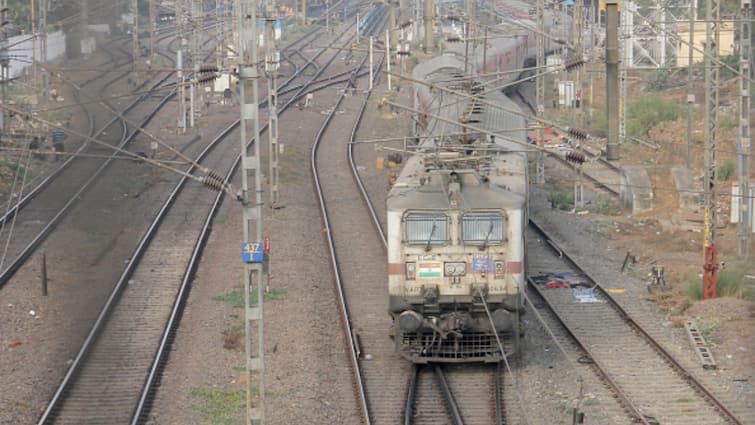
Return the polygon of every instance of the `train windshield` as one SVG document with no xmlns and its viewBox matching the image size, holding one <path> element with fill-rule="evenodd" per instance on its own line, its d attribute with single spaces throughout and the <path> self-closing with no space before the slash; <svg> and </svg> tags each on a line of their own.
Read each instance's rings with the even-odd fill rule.
<svg viewBox="0 0 755 425">
<path fill-rule="evenodd" d="M 496 213 L 468 213 L 463 216 L 463 239 L 465 243 L 489 245 L 490 244 L 499 244 L 503 242 L 503 215 Z"/>
<path fill-rule="evenodd" d="M 425 245 L 440 245 L 445 244 L 448 239 L 448 217 L 443 214 L 411 213 L 406 216 L 405 225 L 405 239 L 408 244 Z"/>
</svg>

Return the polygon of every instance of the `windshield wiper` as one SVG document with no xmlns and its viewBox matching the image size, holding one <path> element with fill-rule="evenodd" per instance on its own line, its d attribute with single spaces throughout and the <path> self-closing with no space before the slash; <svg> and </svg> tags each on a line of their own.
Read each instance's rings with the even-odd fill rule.
<svg viewBox="0 0 755 425">
<path fill-rule="evenodd" d="M 426 243 L 425 251 L 428 252 L 430 251 L 430 246 L 434 232 L 437 227 L 437 224 L 434 220 L 433 222 L 433 226 L 432 226 L 430 234 Z"/>
<path fill-rule="evenodd" d="M 490 220 L 490 228 L 487 234 L 483 244 L 480 249 L 480 251 L 484 251 L 486 248 L 490 237 L 494 229 L 494 224 L 492 220 Z"/>
</svg>

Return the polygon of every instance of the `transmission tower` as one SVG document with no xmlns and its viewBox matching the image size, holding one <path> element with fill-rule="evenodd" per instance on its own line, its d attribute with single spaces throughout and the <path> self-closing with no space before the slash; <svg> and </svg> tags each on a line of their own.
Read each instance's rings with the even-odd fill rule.
<svg viewBox="0 0 755 425">
<path fill-rule="evenodd" d="M 541 121 L 544 117 L 545 103 L 545 83 L 543 71 L 546 65 L 545 58 L 545 46 L 544 33 L 545 29 L 544 14 L 544 0 L 537 0 L 536 10 L 537 18 L 537 23 L 536 46 L 537 50 L 536 57 L 536 100 L 537 116 Z M 545 184 L 544 161 L 544 154 L 539 149 L 536 159 L 536 184 Z M 544 133 L 542 125 L 540 120 L 537 125 L 536 136 L 536 142 L 540 148 L 543 144 Z"/>
<path fill-rule="evenodd" d="M 749 166 L 751 145 L 750 118 L 751 103 L 750 94 L 750 84 L 747 79 L 751 77 L 751 64 L 752 56 L 751 35 L 752 13 L 751 0 L 742 0 L 740 14 L 740 31 L 739 38 L 740 42 L 739 109 L 739 127 L 738 154 L 740 202 L 737 232 L 738 240 L 738 254 L 742 257 L 749 257 L 752 229 L 751 217 L 752 217 L 749 181 Z"/>
<path fill-rule="evenodd" d="M 606 54 L 606 108 L 608 125 L 607 144 L 607 160 L 619 160 L 618 141 L 618 127 L 619 121 L 618 117 L 619 101 L 619 82 L 618 67 L 619 63 L 618 26 L 618 7 L 617 0 L 606 0 Z"/>
<path fill-rule="evenodd" d="M 155 59 L 155 43 L 156 33 L 155 28 L 156 24 L 155 7 L 155 0 L 149 0 L 149 30 L 150 34 L 149 47 L 149 63 L 153 68 L 156 64 L 154 63 Z"/>
<path fill-rule="evenodd" d="M 704 214 L 704 263 L 703 286 L 703 299 L 715 298 L 717 293 L 717 249 L 715 241 L 716 235 L 716 168 L 718 120 L 719 80 L 720 0 L 707 0 L 706 6 L 705 83 L 706 100 L 705 119 L 706 133 L 705 150 L 704 199 L 705 205 Z"/>
<path fill-rule="evenodd" d="M 270 201 L 272 208 L 277 208 L 279 201 L 279 179 L 278 156 L 279 152 L 278 143 L 278 109 L 277 86 L 277 75 L 280 61 L 279 53 L 276 49 L 275 35 L 275 28 L 278 17 L 277 6 L 275 0 L 266 0 L 264 13 L 266 26 L 265 40 L 265 69 L 267 76 L 268 106 L 269 171 Z"/>
<path fill-rule="evenodd" d="M 7 0 L 0 0 L 0 83 L 2 86 L 2 101 L 3 105 L 7 105 L 8 97 L 8 85 L 10 82 L 8 40 L 8 13 Z M 7 134 L 8 122 L 8 115 L 4 107 L 1 115 L 0 113 L 0 124 L 1 136 Z"/>
<path fill-rule="evenodd" d="M 246 145 L 247 141 L 247 126 L 252 123 L 254 140 L 259 141 L 260 130 L 258 104 L 258 63 L 257 0 L 236 0 L 234 9 L 239 33 L 238 62 L 240 105 L 240 120 L 241 168 L 242 189 L 240 195 L 243 211 L 243 246 L 242 251 L 245 257 L 244 266 L 245 331 L 246 405 L 246 424 L 260 424 L 264 422 L 265 377 L 264 372 L 264 327 L 263 302 L 264 298 L 262 252 L 261 248 L 263 239 L 262 206 L 262 181 L 260 157 L 260 143 L 253 143 L 254 156 L 248 156 Z M 250 206 L 248 173 L 252 169 L 254 173 L 255 203 Z M 252 322 L 256 323 L 257 350 L 253 350 L 252 335 Z M 257 398 L 252 387 L 252 375 L 256 375 L 257 391 Z M 251 221 L 255 226 L 255 239 L 250 239 L 250 231 Z M 251 296 L 252 290 L 256 290 L 256 302 Z M 246 94 L 251 85 L 251 100 Z"/>
<path fill-rule="evenodd" d="M 132 65 L 132 80 L 136 84 L 138 84 L 139 78 L 139 74 L 137 71 L 137 65 L 139 61 L 139 41 L 138 37 L 139 31 L 139 17 L 138 0 L 133 0 L 132 5 L 133 21 L 132 38 L 133 42 Z"/>
<path fill-rule="evenodd" d="M 178 112 L 177 128 L 181 132 L 185 132 L 186 128 L 186 115 L 185 92 L 185 81 L 183 71 L 183 55 L 186 42 L 185 35 L 185 22 L 186 20 L 184 4 L 184 0 L 177 0 L 175 4 L 176 10 L 176 20 L 177 30 L 176 35 L 179 41 L 179 46 L 176 53 L 177 57 L 176 63 L 177 71 Z"/>
</svg>

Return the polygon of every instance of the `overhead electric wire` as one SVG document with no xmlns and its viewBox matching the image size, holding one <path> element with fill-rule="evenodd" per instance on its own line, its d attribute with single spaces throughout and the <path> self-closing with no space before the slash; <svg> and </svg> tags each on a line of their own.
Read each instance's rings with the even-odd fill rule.
<svg viewBox="0 0 755 425">
<path fill-rule="evenodd" d="M 17 220 L 18 214 L 14 214 L 5 244 L 0 262 L 0 270 L 5 262 L 9 248 L 10 242 L 12 238 L 15 226 Z M 28 173 L 29 166 L 31 159 L 31 152 L 27 156 L 27 160 L 26 165 L 24 168 L 24 174 L 22 180 L 21 186 L 19 192 L 22 195 L 18 197 L 17 205 L 13 208 L 18 208 L 20 203 L 23 198 L 22 194 L 25 186 L 26 180 Z M 12 198 L 12 194 L 9 198 L 9 205 Z M 6 213 L 6 214 L 11 211 L 10 207 Z M 20 156 L 19 158 L 19 164 L 20 162 Z M 5 224 L 5 220 L 3 226 L 3 228 Z M 15 186 L 15 179 L 14 184 Z"/>
</svg>

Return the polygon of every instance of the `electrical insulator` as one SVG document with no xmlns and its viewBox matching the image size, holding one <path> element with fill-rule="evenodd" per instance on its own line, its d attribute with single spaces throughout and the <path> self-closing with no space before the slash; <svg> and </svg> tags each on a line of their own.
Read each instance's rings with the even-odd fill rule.
<svg viewBox="0 0 755 425">
<path fill-rule="evenodd" d="M 584 163 L 586 159 L 584 154 L 580 152 L 571 151 L 566 153 L 565 158 L 568 161 L 577 164 L 582 164 Z"/>
<path fill-rule="evenodd" d="M 202 66 L 201 68 L 200 66 L 199 72 L 200 74 L 213 73 L 217 73 L 219 70 L 217 66 Z"/>
<path fill-rule="evenodd" d="M 579 129 L 574 128 L 570 128 L 568 129 L 567 130 L 567 134 L 573 138 L 581 140 L 584 140 L 588 138 L 588 135 L 586 131 Z"/>
<path fill-rule="evenodd" d="M 565 63 L 565 70 L 570 71 L 580 67 L 584 65 L 586 61 L 580 57 L 576 57 L 578 58 L 574 58 L 568 59 Z"/>
</svg>

